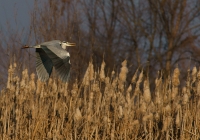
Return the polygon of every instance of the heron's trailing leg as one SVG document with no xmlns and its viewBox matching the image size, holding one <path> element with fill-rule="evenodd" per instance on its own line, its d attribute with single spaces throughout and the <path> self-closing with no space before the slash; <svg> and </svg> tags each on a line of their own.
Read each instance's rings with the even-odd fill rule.
<svg viewBox="0 0 200 140">
<path fill-rule="evenodd" d="M 25 45 L 21 47 L 23 48 L 21 49 L 32 48 L 41 48 L 41 45 L 31 46 Z"/>
<path fill-rule="evenodd" d="M 21 49 L 25 49 L 30 47 L 28 45 L 24 45 L 24 47 L 23 45 Z"/>
</svg>

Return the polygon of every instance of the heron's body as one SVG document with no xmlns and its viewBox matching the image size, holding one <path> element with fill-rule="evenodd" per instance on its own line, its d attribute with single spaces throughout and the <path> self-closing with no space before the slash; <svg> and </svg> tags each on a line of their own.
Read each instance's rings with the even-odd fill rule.
<svg viewBox="0 0 200 140">
<path fill-rule="evenodd" d="M 69 80 L 70 70 L 71 65 L 70 62 L 70 56 L 69 52 L 65 50 L 67 46 L 74 46 L 74 43 L 69 43 L 64 41 L 62 42 L 59 40 L 52 40 L 54 41 L 45 42 L 38 45 L 33 46 L 32 48 L 36 48 L 36 71 L 39 79 L 44 82 L 48 80 L 51 74 L 53 66 L 54 66 L 57 73 L 62 82 L 66 82 Z M 23 47 L 25 48 L 29 48 L 28 45 L 27 47 Z"/>
</svg>

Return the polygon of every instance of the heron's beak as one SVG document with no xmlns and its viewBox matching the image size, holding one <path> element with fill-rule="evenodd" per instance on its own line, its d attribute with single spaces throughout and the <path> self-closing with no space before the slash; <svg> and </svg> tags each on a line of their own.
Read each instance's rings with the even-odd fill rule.
<svg viewBox="0 0 200 140">
<path fill-rule="evenodd" d="M 21 49 L 25 49 L 30 47 L 28 45 L 24 45 L 24 47 L 23 45 Z"/>
<path fill-rule="evenodd" d="M 76 44 L 74 43 L 67 43 L 67 46 L 76 46 Z"/>
</svg>

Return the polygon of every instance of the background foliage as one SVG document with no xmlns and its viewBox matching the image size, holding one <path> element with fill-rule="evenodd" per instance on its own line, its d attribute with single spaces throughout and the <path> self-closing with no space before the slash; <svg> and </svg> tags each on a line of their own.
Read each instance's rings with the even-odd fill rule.
<svg viewBox="0 0 200 140">
<path fill-rule="evenodd" d="M 171 68 L 178 66 L 182 69 L 190 68 L 193 64 L 199 65 L 199 32 L 200 26 L 199 17 L 200 5 L 198 0 L 194 0 L 190 1 L 186 0 L 143 0 L 139 1 L 135 0 L 129 0 L 125 1 L 119 0 L 77 0 L 69 1 L 71 0 L 45 1 L 41 2 L 36 0 L 33 11 L 31 11 L 31 24 L 28 31 L 20 30 L 13 32 L 8 27 L 9 36 L 5 36 L 5 34 L 1 33 L 1 46 L 1 80 L 4 84 L 6 80 L 5 72 L 6 73 L 11 56 L 15 55 L 19 68 L 28 66 L 32 73 L 34 70 L 34 51 L 29 50 L 29 53 L 20 50 L 21 45 L 26 44 L 32 45 L 46 41 L 56 39 L 71 41 L 77 44 L 76 49 L 70 49 L 73 73 L 74 78 L 80 79 L 83 75 L 88 64 L 89 60 L 93 60 L 95 67 L 100 65 L 103 59 L 106 63 L 106 73 L 110 73 L 114 69 L 119 69 L 120 64 L 124 59 L 128 59 L 129 72 L 130 76 L 138 67 L 142 66 L 147 71 L 151 71 L 151 76 L 155 76 L 157 70 L 165 70 L 166 75 L 170 74 Z M 186 71 L 184 71 L 182 76 L 186 75 Z"/>
</svg>

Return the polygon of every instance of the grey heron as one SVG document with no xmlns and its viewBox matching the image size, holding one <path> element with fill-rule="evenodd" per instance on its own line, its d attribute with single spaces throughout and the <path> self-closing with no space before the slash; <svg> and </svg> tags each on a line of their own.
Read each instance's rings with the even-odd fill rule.
<svg viewBox="0 0 200 140">
<path fill-rule="evenodd" d="M 28 46 L 26 45 L 22 47 L 22 49 L 29 48 L 36 48 L 36 71 L 39 79 L 44 82 L 48 80 L 51 74 L 53 66 L 54 67 L 55 67 L 56 72 L 62 82 L 67 82 L 69 79 L 71 63 L 70 62 L 70 55 L 68 51 L 65 49 L 69 46 L 75 46 L 75 43 L 71 43 L 64 41 L 61 42 L 60 40 L 53 40 L 51 41 L 46 42 L 33 46 Z"/>
</svg>

